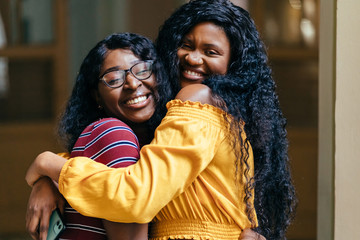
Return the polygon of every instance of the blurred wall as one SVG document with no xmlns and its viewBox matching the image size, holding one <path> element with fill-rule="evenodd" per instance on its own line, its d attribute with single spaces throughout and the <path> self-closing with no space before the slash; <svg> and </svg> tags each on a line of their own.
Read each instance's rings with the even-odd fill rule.
<svg viewBox="0 0 360 240">
<path fill-rule="evenodd" d="M 356 0 L 350 0 L 348 1 L 337 1 L 337 23 L 336 46 L 337 61 L 336 62 L 336 85 L 335 126 L 335 228 L 335 239 L 360 239 L 359 221 L 360 209 L 359 203 L 360 197 L 360 173 L 360 108 L 358 105 L 360 102 L 360 66 L 360 28 L 358 25 L 360 22 L 360 2 Z"/>
<path fill-rule="evenodd" d="M 116 32 L 134 32 L 148 37 L 153 40 L 156 39 L 159 28 L 166 18 L 179 6 L 186 0 L 154 0 L 150 1 L 136 0 L 69 0 L 69 16 L 70 20 L 69 29 L 70 55 L 70 68 L 69 79 L 70 77 L 69 89 L 71 89 L 78 70 L 82 61 L 89 50 L 99 41 L 109 34 Z"/>
</svg>

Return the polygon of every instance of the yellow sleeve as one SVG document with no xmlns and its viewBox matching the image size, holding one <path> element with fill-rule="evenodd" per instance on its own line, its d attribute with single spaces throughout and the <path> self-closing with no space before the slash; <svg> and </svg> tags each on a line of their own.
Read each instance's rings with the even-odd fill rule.
<svg viewBox="0 0 360 240">
<path fill-rule="evenodd" d="M 170 107 L 166 116 L 155 132 L 155 137 L 151 144 L 144 146 L 141 150 L 140 159 L 137 163 L 126 168 L 112 169 L 83 157 L 72 158 L 63 166 L 59 180 L 59 187 L 60 191 L 72 207 L 84 215 L 120 222 L 132 222 L 145 223 L 150 222 L 159 211 L 169 202 L 185 190 L 208 165 L 212 160 L 218 146 L 224 137 L 220 122 L 223 116 L 216 112 L 191 105 L 186 108 L 185 106 Z"/>
<path fill-rule="evenodd" d="M 57 153 L 58 156 L 68 159 L 70 159 L 70 153 L 66 152 L 61 152 L 63 153 Z"/>
</svg>

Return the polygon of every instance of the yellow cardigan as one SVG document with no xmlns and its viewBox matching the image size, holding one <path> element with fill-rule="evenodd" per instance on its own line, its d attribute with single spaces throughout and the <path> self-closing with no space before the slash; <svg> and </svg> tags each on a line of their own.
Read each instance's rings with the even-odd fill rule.
<svg viewBox="0 0 360 240">
<path fill-rule="evenodd" d="M 141 149 L 140 159 L 137 164 L 121 169 L 112 169 L 83 157 L 71 158 L 64 166 L 59 177 L 59 189 L 72 207 L 84 215 L 120 222 L 129 222 L 146 223 L 152 221 L 149 234 L 149 239 L 173 239 L 177 238 L 196 239 L 239 239 L 242 229 L 253 227 L 250 222 L 245 212 L 244 194 L 244 177 L 237 177 L 243 181 L 235 183 L 235 157 L 230 142 L 227 137 L 228 132 L 227 123 L 224 119 L 225 114 L 222 110 L 210 105 L 178 100 L 172 100 L 167 104 L 168 112 L 156 131 L 153 141 Z M 248 161 L 251 167 L 250 176 L 253 176 L 253 154 L 250 146 Z M 257 224 L 256 213 L 253 211 L 255 223 Z"/>
</svg>

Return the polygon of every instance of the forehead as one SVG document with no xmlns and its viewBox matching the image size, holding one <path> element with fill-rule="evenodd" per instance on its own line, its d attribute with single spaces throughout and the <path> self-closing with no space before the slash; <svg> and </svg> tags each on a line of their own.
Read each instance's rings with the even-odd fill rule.
<svg viewBox="0 0 360 240">
<path fill-rule="evenodd" d="M 125 69 L 130 67 L 134 64 L 140 60 L 137 56 L 135 56 L 131 50 L 127 49 L 117 49 L 113 50 L 109 50 L 104 59 L 102 66 L 102 71 L 104 71 L 109 68 L 114 67 L 118 67 L 123 68 Z"/>
<path fill-rule="evenodd" d="M 214 23 L 210 22 L 202 22 L 197 24 L 184 36 L 185 40 L 187 38 L 190 40 L 206 41 L 219 42 L 224 42 L 229 43 L 228 37 L 227 36 L 224 30 L 219 26 Z"/>
</svg>

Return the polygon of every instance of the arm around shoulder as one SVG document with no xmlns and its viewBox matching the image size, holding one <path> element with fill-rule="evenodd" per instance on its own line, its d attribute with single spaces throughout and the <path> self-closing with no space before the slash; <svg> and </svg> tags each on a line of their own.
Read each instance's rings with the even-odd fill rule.
<svg viewBox="0 0 360 240">
<path fill-rule="evenodd" d="M 27 171 L 26 176 L 25 178 L 29 186 L 33 186 L 34 184 L 39 178 L 43 176 L 47 176 L 51 178 L 57 182 L 59 177 L 61 169 L 67 160 L 67 159 L 48 151 L 47 151 L 38 155 L 34 161 L 30 166 Z"/>
<path fill-rule="evenodd" d="M 203 104 L 209 104 L 213 105 L 214 104 L 214 100 L 213 98 L 211 89 L 207 86 L 203 84 L 191 84 L 181 89 L 175 98 L 178 99 L 182 100 L 183 102 L 186 101 L 199 102 Z"/>
</svg>

